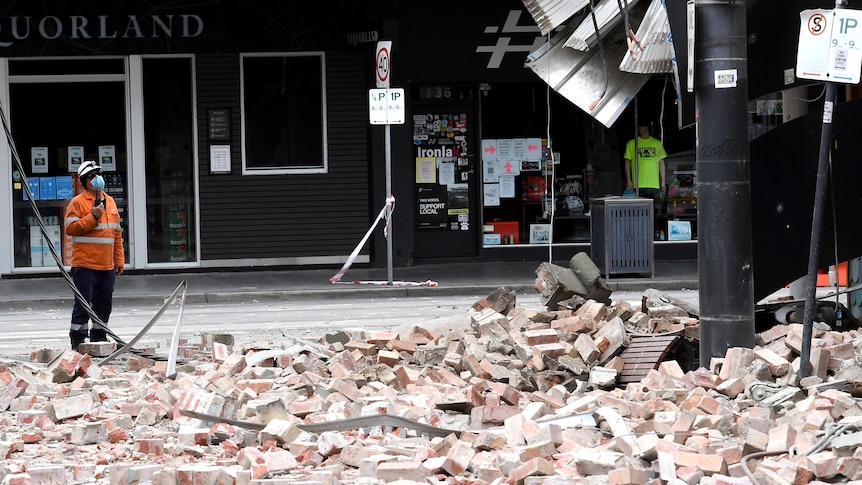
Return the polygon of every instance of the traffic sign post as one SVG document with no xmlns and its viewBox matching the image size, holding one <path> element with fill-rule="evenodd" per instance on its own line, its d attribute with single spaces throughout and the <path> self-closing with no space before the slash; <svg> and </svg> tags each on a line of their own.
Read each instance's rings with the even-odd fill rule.
<svg viewBox="0 0 862 485">
<path fill-rule="evenodd" d="M 405 120 L 404 109 L 404 88 L 389 89 L 389 83 L 391 67 L 391 41 L 378 41 L 375 55 L 375 81 L 378 89 L 371 89 L 369 93 L 369 118 L 372 125 L 384 125 L 385 137 L 385 178 L 386 200 L 393 197 L 391 175 L 391 124 L 404 124 Z M 393 238 L 392 205 L 387 205 L 387 232 L 386 237 L 388 285 L 393 286 Z"/>
<path fill-rule="evenodd" d="M 835 0 L 835 10 L 808 10 L 801 12 L 800 38 L 797 57 L 797 76 L 801 78 L 825 80 L 825 97 L 823 109 L 820 146 L 816 182 L 808 265 L 800 358 L 800 378 L 811 375 L 812 368 L 810 361 L 816 298 L 816 284 L 821 236 L 828 177 L 828 162 L 830 155 L 833 126 L 833 115 L 837 97 L 836 82 L 859 84 L 862 62 L 862 12 L 842 8 L 847 0 Z"/>
</svg>

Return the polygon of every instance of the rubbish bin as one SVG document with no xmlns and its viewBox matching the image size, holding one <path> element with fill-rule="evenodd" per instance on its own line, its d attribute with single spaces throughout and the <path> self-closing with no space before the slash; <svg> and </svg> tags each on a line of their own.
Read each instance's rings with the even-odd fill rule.
<svg viewBox="0 0 862 485">
<path fill-rule="evenodd" d="M 654 200 L 645 198 L 612 196 L 591 199 L 590 221 L 591 225 L 591 257 L 606 279 L 615 274 L 636 274 L 654 276 L 653 216 L 654 208 Z"/>
</svg>

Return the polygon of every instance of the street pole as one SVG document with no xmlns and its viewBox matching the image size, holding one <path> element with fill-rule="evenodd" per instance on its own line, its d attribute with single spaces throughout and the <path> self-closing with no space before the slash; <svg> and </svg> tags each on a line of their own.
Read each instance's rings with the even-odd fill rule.
<svg viewBox="0 0 862 485">
<path fill-rule="evenodd" d="M 709 367 L 712 357 L 724 357 L 729 347 L 753 347 L 755 343 L 750 173 L 747 102 L 748 95 L 746 2 L 739 0 L 695 0 L 695 88 L 697 136 L 698 254 L 700 317 L 700 366 Z"/>
<path fill-rule="evenodd" d="M 835 83 L 828 80 L 825 84 L 825 99 L 823 112 L 813 214 L 806 285 L 806 293 L 803 317 L 803 330 L 800 360 L 800 377 L 806 377 L 810 375 L 812 368 L 810 362 L 811 345 L 813 334 L 813 323 L 816 307 L 816 285 L 825 200 L 827 187 L 831 141 L 833 128 L 832 121 L 834 109 L 837 97 L 837 88 Z M 847 2 L 846 0 L 835 0 L 835 10 L 843 9 Z"/>
<path fill-rule="evenodd" d="M 387 268 L 388 283 L 389 287 L 393 285 L 393 231 L 394 225 L 392 222 L 392 215 L 393 209 L 392 205 L 388 205 L 386 221 Z M 386 196 L 387 200 L 393 194 L 392 190 L 391 161 L 391 124 L 387 123 L 385 125 L 385 171 L 386 177 L 385 182 Z"/>
</svg>

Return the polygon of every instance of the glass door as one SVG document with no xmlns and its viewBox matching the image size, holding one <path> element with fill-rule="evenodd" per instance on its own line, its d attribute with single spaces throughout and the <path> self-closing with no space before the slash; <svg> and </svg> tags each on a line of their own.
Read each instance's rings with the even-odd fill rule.
<svg viewBox="0 0 862 485">
<path fill-rule="evenodd" d="M 82 160 L 99 160 L 106 180 L 106 191 L 116 199 L 124 231 L 127 262 L 129 258 L 127 178 L 128 171 L 124 65 L 122 59 L 105 59 L 96 61 L 41 61 L 15 60 L 9 62 L 10 96 L 9 117 L 14 140 L 23 168 L 23 175 L 13 163 L 13 216 L 14 268 L 48 267 L 57 266 L 49 247 L 54 246 L 68 266 L 70 242 L 62 233 L 64 211 L 70 199 L 82 190 L 75 177 L 77 169 Z M 46 241 L 42 235 L 23 184 L 25 178 L 48 231 L 50 240 Z"/>
<path fill-rule="evenodd" d="M 147 236 L 147 263 L 169 263 L 192 262 L 197 260 L 196 239 L 194 177 L 193 107 L 192 80 L 192 58 L 146 58 L 142 59 L 143 82 L 146 198 Z"/>
<path fill-rule="evenodd" d="M 460 103 L 449 105 L 418 105 L 414 107 L 413 119 L 416 215 L 415 258 L 461 257 L 478 255 L 479 231 L 478 216 L 481 212 L 479 208 L 476 159 L 474 138 L 477 131 L 473 105 Z"/>
</svg>

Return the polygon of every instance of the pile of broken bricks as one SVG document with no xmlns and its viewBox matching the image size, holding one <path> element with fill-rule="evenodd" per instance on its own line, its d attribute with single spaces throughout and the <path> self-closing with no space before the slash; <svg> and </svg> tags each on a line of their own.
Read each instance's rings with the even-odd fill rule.
<svg viewBox="0 0 862 485">
<path fill-rule="evenodd" d="M 468 484 L 735 484 L 862 483 L 862 405 L 858 391 L 862 335 L 817 327 L 812 345 L 813 376 L 799 379 L 800 325 L 777 326 L 758 335 L 757 348 L 729 348 L 725 357 L 693 370 L 685 370 L 675 361 L 660 362 L 639 381 L 619 387 L 614 379 L 623 364 L 619 358 L 633 332 L 696 332 L 696 320 L 688 309 L 671 309 L 663 298 L 644 298 L 661 304 L 636 307 L 624 302 L 609 302 L 599 278 L 570 295 L 564 269 L 543 264 L 537 271 L 537 287 L 550 304 L 544 309 L 520 309 L 514 293 L 502 287 L 466 311 L 463 324 L 439 329 L 412 327 L 390 332 L 342 331 L 312 341 L 295 339 L 283 346 L 237 349 L 210 334 L 180 349 L 186 361 L 170 379 L 165 363 L 133 356 L 112 365 L 97 366 L 97 357 L 68 350 L 49 363 L 0 361 L 0 455 L 4 460 L 0 473 L 3 484 L 81 483 L 140 484 L 437 483 Z M 107 356 L 104 342 L 82 350 Z"/>
</svg>

